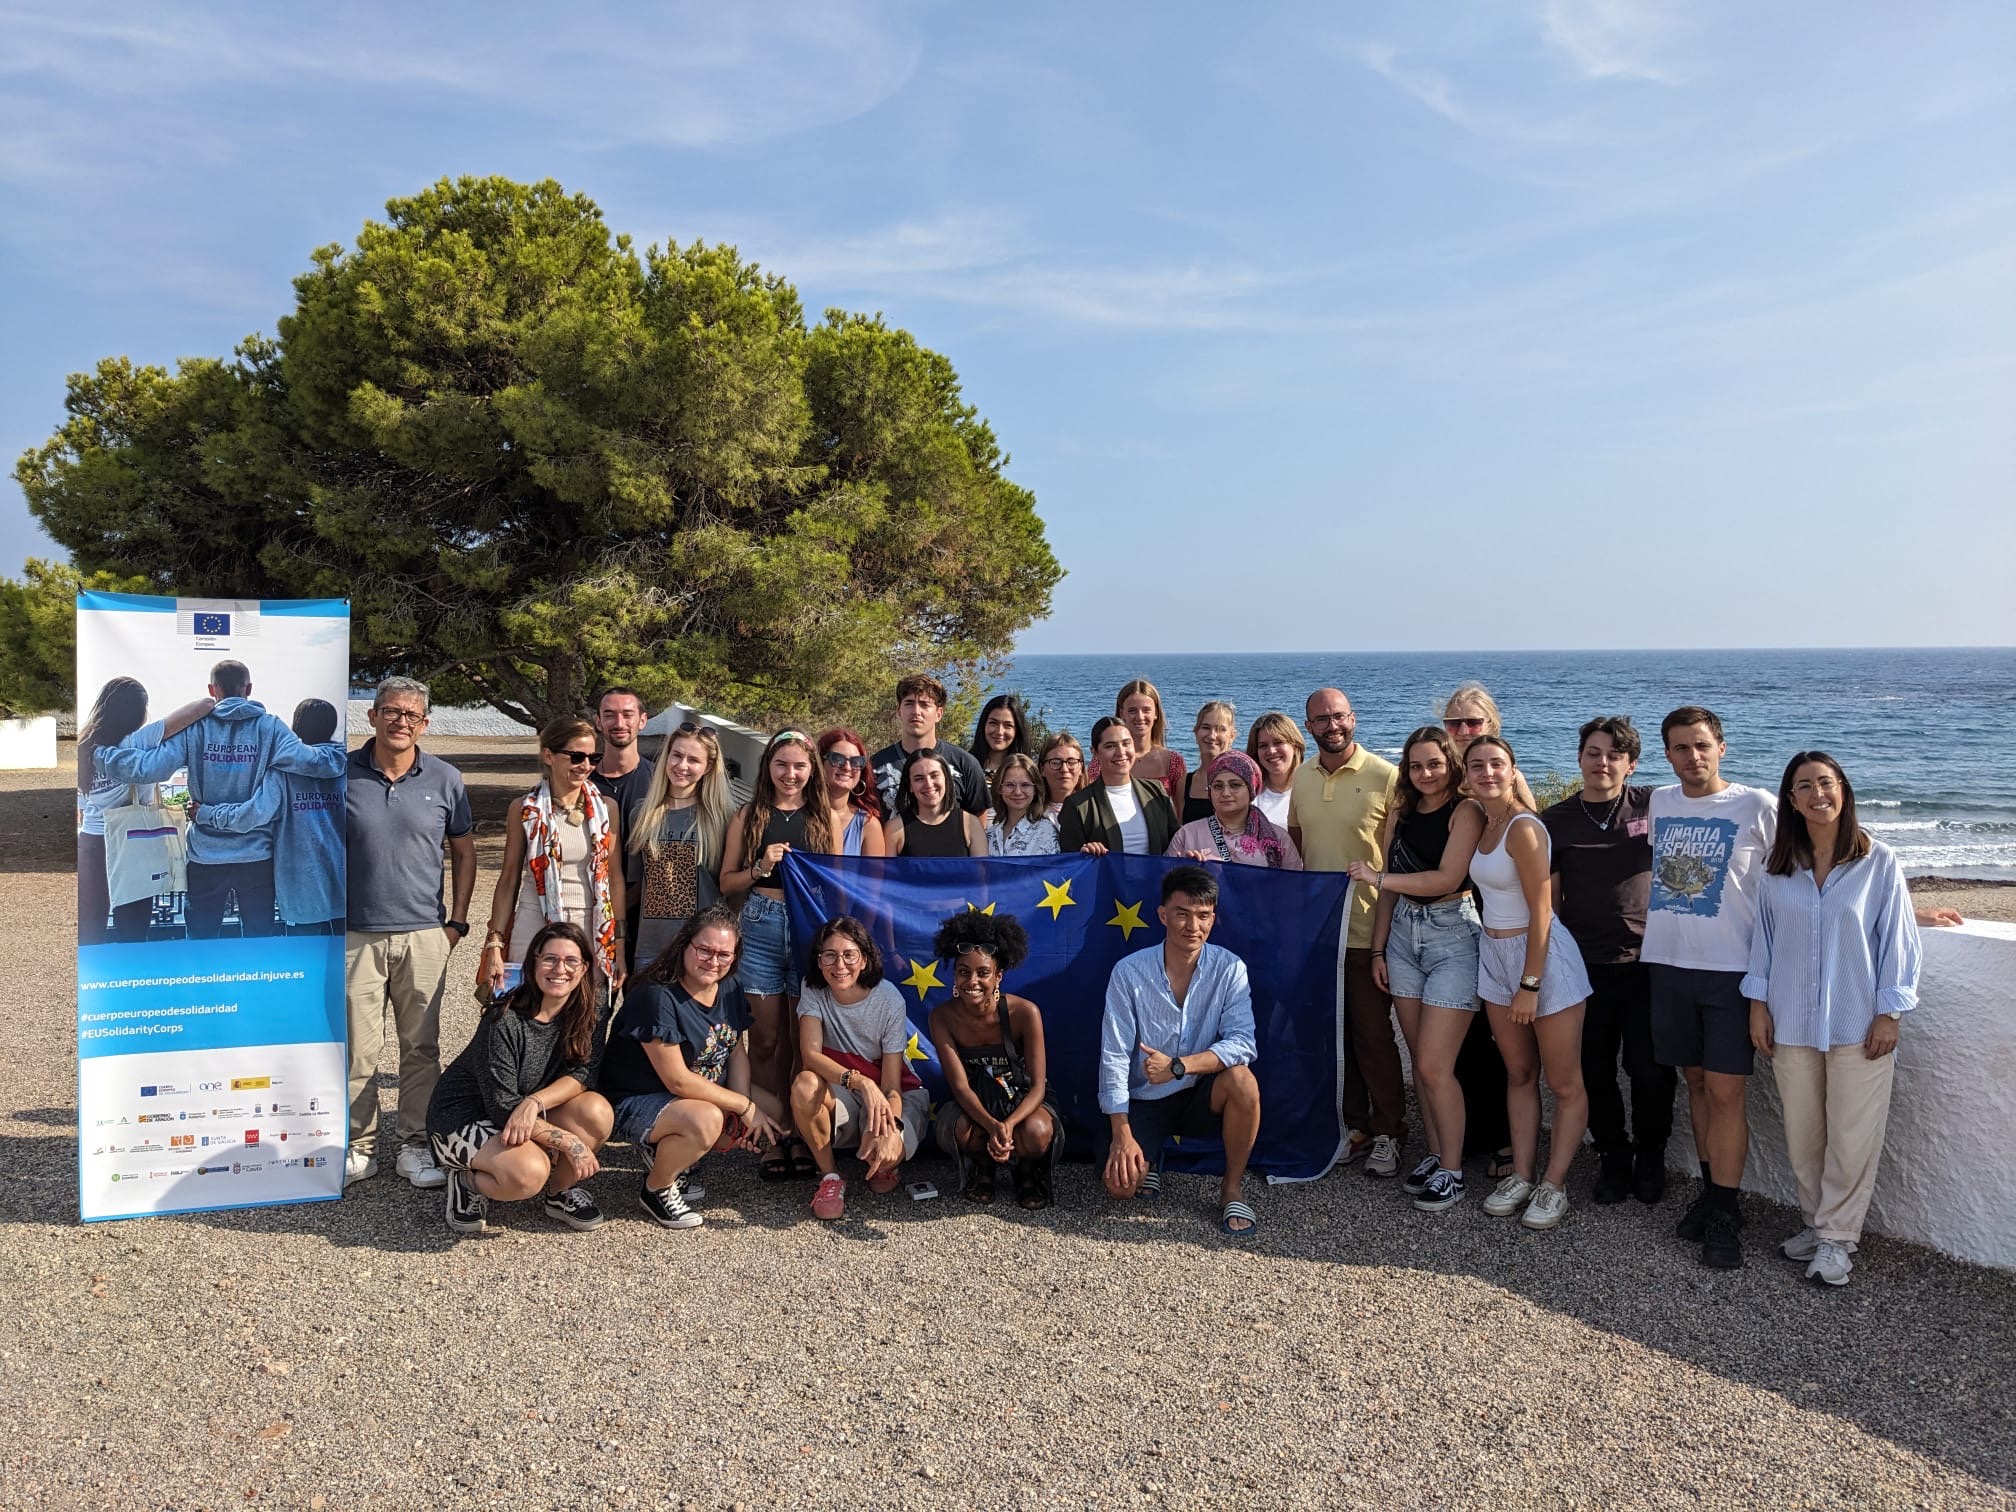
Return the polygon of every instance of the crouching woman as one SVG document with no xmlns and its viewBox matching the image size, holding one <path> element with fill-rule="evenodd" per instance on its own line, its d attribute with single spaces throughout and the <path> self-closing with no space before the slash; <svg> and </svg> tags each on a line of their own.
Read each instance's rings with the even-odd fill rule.
<svg viewBox="0 0 2016 1512">
<path fill-rule="evenodd" d="M 611 1135 L 612 1111 L 604 1097 L 590 1089 L 597 1010 L 589 942 L 578 924 L 555 921 L 537 931 L 526 950 L 521 985 L 490 1002 L 470 1043 L 439 1078 L 427 1109 L 427 1127 L 438 1164 L 447 1171 L 446 1222 L 453 1233 L 481 1233 L 490 1201 L 525 1201 L 543 1193 L 548 1214 L 577 1231 L 598 1228 L 604 1218 L 581 1184 L 600 1169 L 596 1153 Z"/>
</svg>

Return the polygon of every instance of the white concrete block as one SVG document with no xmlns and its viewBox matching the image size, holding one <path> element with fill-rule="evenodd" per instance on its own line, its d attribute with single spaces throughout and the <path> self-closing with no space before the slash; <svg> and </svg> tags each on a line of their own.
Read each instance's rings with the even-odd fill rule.
<svg viewBox="0 0 2016 1512">
<path fill-rule="evenodd" d="M 57 765 L 58 734 L 56 718 L 52 715 L 25 719 L 0 719 L 0 769 L 54 769 Z"/>
</svg>

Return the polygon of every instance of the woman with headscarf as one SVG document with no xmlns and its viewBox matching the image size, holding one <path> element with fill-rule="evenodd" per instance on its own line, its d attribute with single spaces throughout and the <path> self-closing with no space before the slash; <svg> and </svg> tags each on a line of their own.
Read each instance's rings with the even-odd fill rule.
<svg viewBox="0 0 2016 1512">
<path fill-rule="evenodd" d="M 1229 750 L 1215 757 L 1205 771 L 1212 812 L 1209 816 L 1184 824 L 1175 834 L 1165 854 L 1201 861 L 1212 861 L 1298 871 L 1304 869 L 1304 862 L 1286 831 L 1269 820 L 1253 802 L 1264 780 L 1257 762 L 1243 753 Z"/>
</svg>

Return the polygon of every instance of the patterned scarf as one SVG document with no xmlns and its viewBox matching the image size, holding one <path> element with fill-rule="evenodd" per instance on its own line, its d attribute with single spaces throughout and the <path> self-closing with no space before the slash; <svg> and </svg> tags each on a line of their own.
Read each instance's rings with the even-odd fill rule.
<svg viewBox="0 0 2016 1512">
<path fill-rule="evenodd" d="M 614 842 L 610 833 L 608 802 L 591 783 L 584 783 L 579 791 L 583 799 L 590 865 L 590 921 L 578 921 L 594 942 L 605 976 L 613 976 L 616 960 L 616 942 L 608 878 Z M 546 922 L 565 921 L 558 874 L 564 863 L 549 784 L 543 781 L 523 800 L 522 817 L 527 845 L 527 867 Z"/>
<path fill-rule="evenodd" d="M 1227 862 L 1235 862 L 1242 858 L 1264 853 L 1266 866 L 1279 869 L 1284 863 L 1284 852 L 1273 826 L 1265 820 L 1257 808 L 1249 807 L 1247 818 L 1238 835 L 1228 838 L 1214 812 L 1208 821 L 1209 830 L 1220 858 Z"/>
</svg>

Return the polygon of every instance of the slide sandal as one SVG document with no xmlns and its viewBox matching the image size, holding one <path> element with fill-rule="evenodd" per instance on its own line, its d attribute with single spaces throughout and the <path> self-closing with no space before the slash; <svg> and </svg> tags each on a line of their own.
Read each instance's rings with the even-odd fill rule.
<svg viewBox="0 0 2016 1512">
<path fill-rule="evenodd" d="M 1235 1199 L 1224 1204 L 1220 1226 L 1221 1232 L 1227 1237 L 1237 1241 L 1251 1240 L 1258 1232 L 1257 1214 L 1245 1201 Z M 1248 1226 L 1243 1228 L 1234 1228 L 1234 1222 L 1243 1219 Z"/>
</svg>

